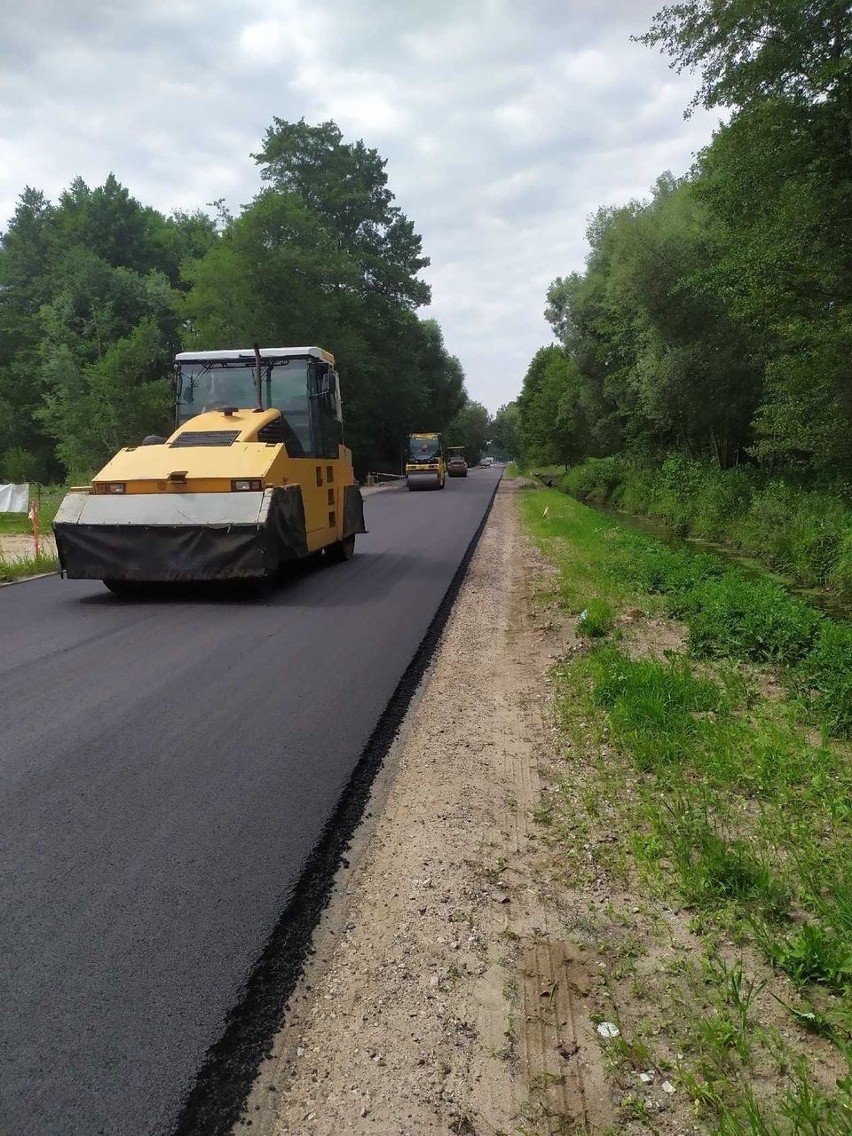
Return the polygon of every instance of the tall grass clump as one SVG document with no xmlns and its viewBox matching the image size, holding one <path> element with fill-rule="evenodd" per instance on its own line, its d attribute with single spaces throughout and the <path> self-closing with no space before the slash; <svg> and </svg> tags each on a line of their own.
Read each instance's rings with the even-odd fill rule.
<svg viewBox="0 0 852 1136">
<path fill-rule="evenodd" d="M 593 639 L 605 637 L 613 627 L 614 619 L 614 613 L 612 607 L 606 600 L 596 597 L 590 601 L 579 617 L 578 626 L 578 635 Z"/>
<path fill-rule="evenodd" d="M 715 683 L 694 676 L 686 659 L 678 658 L 662 663 L 653 659 L 631 660 L 614 646 L 605 646 L 590 657 L 587 666 L 594 684 L 594 702 L 608 710 L 614 739 L 631 750 L 641 771 L 678 765 L 689 757 L 705 725 L 696 715 L 719 710 L 722 700 L 722 691 Z"/>
<path fill-rule="evenodd" d="M 852 512 L 841 499 L 823 490 L 799 488 L 780 480 L 769 482 L 752 496 L 749 508 L 731 522 L 729 540 L 734 546 L 758 557 L 774 568 L 809 586 L 823 585 L 831 580 L 845 543 L 852 537 Z"/>
<path fill-rule="evenodd" d="M 825 581 L 831 589 L 844 597 L 852 597 L 852 527 L 845 534 L 839 546 L 837 556 Z"/>
<path fill-rule="evenodd" d="M 19 559 L 9 560 L 0 557 L 0 583 L 7 583 L 33 576 L 58 571 L 58 559 L 54 556 L 43 553 L 37 557 L 33 556 Z"/>
<path fill-rule="evenodd" d="M 669 595 L 673 593 L 688 592 L 705 580 L 721 576 L 725 571 L 725 565 L 719 556 L 696 553 L 687 548 L 675 548 L 643 536 L 624 533 L 609 562 L 608 570 L 615 573 L 633 588 L 655 594 Z"/>
</svg>

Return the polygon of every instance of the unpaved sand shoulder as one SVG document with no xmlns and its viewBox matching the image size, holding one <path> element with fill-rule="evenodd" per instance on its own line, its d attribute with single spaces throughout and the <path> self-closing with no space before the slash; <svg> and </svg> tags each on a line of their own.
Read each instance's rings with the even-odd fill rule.
<svg viewBox="0 0 852 1136">
<path fill-rule="evenodd" d="M 527 579 L 543 567 L 519 528 L 516 483 L 504 481 L 421 694 L 383 776 L 368 827 L 316 937 L 316 952 L 291 1001 L 291 1011 L 237 1130 L 288 1136 L 331 1136 L 342 1132 L 402 1136 L 447 1133 L 553 1132 L 605 1130 L 612 1121 L 599 1048 L 583 1002 L 596 981 L 596 961 L 563 940 L 540 888 L 542 856 L 531 816 L 540 794 L 540 771 L 552 758 L 546 675 L 552 650 L 532 625 Z"/>
<path fill-rule="evenodd" d="M 0 560 L 10 561 L 30 558 L 34 556 L 34 544 L 32 535 L 20 534 L 1 534 L 0 539 Z M 42 535 L 40 541 L 40 549 L 43 555 L 56 556 L 56 551 L 55 543 L 51 535 Z"/>
</svg>

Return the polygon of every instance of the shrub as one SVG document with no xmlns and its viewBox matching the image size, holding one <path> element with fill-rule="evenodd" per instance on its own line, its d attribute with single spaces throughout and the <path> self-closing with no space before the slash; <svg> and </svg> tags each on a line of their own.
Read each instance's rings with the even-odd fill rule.
<svg viewBox="0 0 852 1136">
<path fill-rule="evenodd" d="M 656 478 L 652 501 L 652 513 L 660 518 L 680 535 L 687 535 L 691 530 L 691 519 L 694 513 L 696 500 L 707 468 L 700 463 L 687 459 L 680 455 L 672 455 L 665 460 Z"/>
<path fill-rule="evenodd" d="M 762 662 L 795 664 L 811 650 L 825 618 L 805 603 L 792 597 L 779 585 L 769 580 L 747 578 L 736 572 L 727 572 L 722 577 L 701 581 L 690 593 L 681 595 L 678 610 L 688 624 L 690 649 L 698 656 L 725 655 Z"/>
<path fill-rule="evenodd" d="M 795 488 L 782 481 L 773 481 L 753 496 L 750 506 L 738 523 L 732 525 L 731 538 L 740 547 L 759 556 L 773 567 L 808 585 L 823 584 L 830 576 L 850 528 L 850 514 L 839 498 L 822 490 L 806 490 Z"/>
<path fill-rule="evenodd" d="M 581 465 L 573 467 L 561 479 L 560 488 L 582 501 L 591 500 L 603 503 L 609 501 L 614 491 L 624 476 L 623 462 L 615 456 L 597 459 L 589 459 Z"/>
<path fill-rule="evenodd" d="M 712 540 L 729 540 L 731 529 L 737 518 L 748 511 L 754 489 L 754 478 L 753 471 L 742 468 L 723 471 L 708 468 L 695 496 L 693 513 L 690 520 L 690 530 L 692 534 Z"/>
<path fill-rule="evenodd" d="M 652 506 L 655 483 L 655 472 L 645 468 L 629 467 L 624 480 L 614 489 L 611 500 L 612 504 L 628 512 L 639 515 L 649 515 L 653 512 Z"/>
<path fill-rule="evenodd" d="M 0 461 L 0 481 L 20 484 L 37 481 L 38 477 L 39 463 L 37 458 L 30 452 L 19 447 L 14 447 L 4 452 Z"/>
<path fill-rule="evenodd" d="M 842 596 L 852 598 L 852 528 L 849 528 L 840 543 L 835 561 L 827 577 L 827 583 Z"/>
</svg>

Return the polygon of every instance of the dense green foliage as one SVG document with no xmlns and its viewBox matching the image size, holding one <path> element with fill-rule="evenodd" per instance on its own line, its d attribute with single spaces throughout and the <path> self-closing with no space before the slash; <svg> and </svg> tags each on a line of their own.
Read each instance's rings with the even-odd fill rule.
<svg viewBox="0 0 852 1136">
<path fill-rule="evenodd" d="M 723 515 L 740 493 L 774 513 L 789 513 L 806 501 L 786 483 L 773 491 L 765 474 L 795 469 L 797 486 L 820 481 L 836 504 L 815 509 L 839 514 L 852 453 L 852 8 L 835 0 L 765 0 L 689 0 L 663 9 L 644 40 L 667 51 L 677 68 L 699 68 L 704 79 L 698 98 L 708 107 L 727 105 L 733 112 L 685 178 L 660 177 L 648 200 L 599 209 L 588 227 L 590 249 L 585 271 L 556 279 L 548 290 L 546 315 L 560 343 L 540 350 L 530 363 L 519 402 L 522 458 L 528 463 L 573 465 L 585 459 L 626 453 L 652 467 L 673 451 L 708 462 L 698 472 L 759 464 L 764 481 L 730 478 L 713 482 L 723 499 L 705 499 L 707 517 L 697 528 L 727 537 L 709 515 Z M 814 575 L 824 579 L 849 531 L 832 521 L 811 561 L 822 560 Z M 688 497 L 695 487 L 688 483 L 672 491 Z M 749 517 L 756 530 L 763 523 L 756 508 Z"/>
<path fill-rule="evenodd" d="M 346 143 L 335 124 L 288 123 L 275 118 L 256 157 L 265 187 L 235 218 L 220 208 L 219 225 L 203 212 L 166 216 L 137 202 L 111 175 L 102 187 L 91 189 L 78 178 L 54 205 L 35 189 L 26 189 L 0 241 L 0 480 L 45 482 L 89 476 L 118 446 L 138 442 L 146 433 L 167 431 L 171 416 L 170 372 L 173 353 L 182 348 L 212 349 L 247 345 L 321 344 L 335 353 L 341 375 L 347 443 L 353 448 L 358 469 L 398 469 L 401 441 L 410 430 L 444 430 L 468 403 L 461 364 L 446 350 L 438 324 L 418 318 L 415 310 L 429 302 L 429 289 L 417 275 L 428 263 L 413 225 L 394 203 L 381 157 L 362 142 Z"/>
<path fill-rule="evenodd" d="M 827 587 L 846 600 L 852 599 L 852 507 L 843 503 L 834 485 L 828 489 L 803 485 L 793 476 L 772 475 L 752 465 L 722 471 L 708 462 L 696 462 L 676 454 L 655 466 L 616 456 L 589 460 L 574 467 L 560 478 L 560 487 L 583 500 L 615 506 L 632 513 L 658 518 L 680 535 L 722 541 L 745 554 L 760 559 L 775 570 L 808 587 Z"/>
<path fill-rule="evenodd" d="M 490 421 L 490 438 L 491 448 L 495 456 L 505 460 L 514 460 L 520 452 L 519 424 L 520 412 L 517 402 L 511 402 L 500 407 Z"/>
<path fill-rule="evenodd" d="M 465 458 L 469 465 L 477 464 L 486 447 L 488 439 L 490 416 L 485 406 L 470 399 L 448 426 L 444 436 L 445 446 L 465 446 Z"/>
<path fill-rule="evenodd" d="M 179 320 L 174 303 L 181 290 L 181 264 L 202 254 L 216 239 L 213 221 L 201 214 L 165 216 L 138 203 L 111 175 L 103 186 L 92 190 L 78 177 L 54 206 L 38 190 L 26 189 L 0 243 L 0 479 L 50 481 L 65 473 L 80 474 L 97 464 L 119 445 L 139 440 L 139 434 L 164 427 L 169 416 L 168 376 L 171 356 L 179 342 Z"/>
</svg>

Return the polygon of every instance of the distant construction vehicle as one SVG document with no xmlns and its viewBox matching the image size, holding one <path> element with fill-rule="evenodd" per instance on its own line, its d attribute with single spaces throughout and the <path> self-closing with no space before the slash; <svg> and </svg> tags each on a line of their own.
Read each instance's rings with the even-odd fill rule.
<svg viewBox="0 0 852 1136">
<path fill-rule="evenodd" d="M 405 467 L 406 480 L 409 490 L 420 489 L 443 489 L 445 485 L 447 469 L 441 434 L 435 433 L 416 433 L 408 436 L 408 449 Z"/>
<path fill-rule="evenodd" d="M 319 347 L 256 348 L 245 350 L 189 351 L 177 355 L 175 364 L 176 428 L 169 438 L 149 437 L 140 445 L 123 448 L 86 487 L 70 490 L 57 513 L 54 526 L 61 573 L 73 579 L 100 579 L 113 592 L 127 594 L 150 582 L 276 579 L 286 564 L 321 553 L 331 562 L 347 561 L 353 555 L 356 534 L 365 532 L 361 492 L 354 478 L 351 451 L 342 444 L 342 410 L 334 356 Z"/>
<path fill-rule="evenodd" d="M 467 477 L 468 465 L 465 456 L 465 446 L 447 447 L 447 472 L 449 477 Z"/>
</svg>

